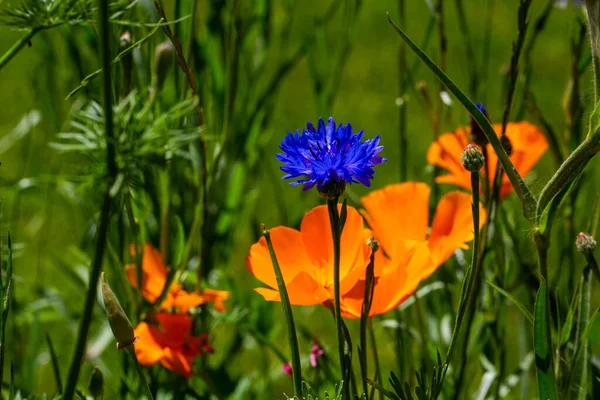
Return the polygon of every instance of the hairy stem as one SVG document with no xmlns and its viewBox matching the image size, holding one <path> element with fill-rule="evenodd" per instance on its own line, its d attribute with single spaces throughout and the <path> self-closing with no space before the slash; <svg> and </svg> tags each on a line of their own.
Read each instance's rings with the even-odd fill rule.
<svg viewBox="0 0 600 400">
<path fill-rule="evenodd" d="M 22 48 L 27 45 L 34 35 L 39 32 L 39 28 L 32 28 L 27 30 L 24 36 L 22 37 L 9 49 L 0 57 L 0 71 Z"/>
</svg>

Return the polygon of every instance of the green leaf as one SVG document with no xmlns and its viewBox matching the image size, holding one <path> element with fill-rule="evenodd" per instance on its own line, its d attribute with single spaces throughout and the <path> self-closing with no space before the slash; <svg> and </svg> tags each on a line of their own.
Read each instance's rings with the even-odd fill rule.
<svg viewBox="0 0 600 400">
<path fill-rule="evenodd" d="M 534 348 L 536 360 L 537 375 L 540 399 L 558 400 L 558 399 L 552 364 L 552 355 L 550 341 L 547 306 L 547 285 L 544 277 L 540 277 L 540 287 L 537 294 L 534 312 Z"/>
<path fill-rule="evenodd" d="M 177 215 L 174 216 L 175 224 L 175 236 L 173 242 L 173 258 L 172 265 L 179 266 L 183 259 L 184 254 L 185 250 L 185 230 L 181 218 Z"/>
<path fill-rule="evenodd" d="M 398 34 L 405 42 L 408 46 L 424 63 L 458 100 L 465 108 L 482 129 L 498 157 L 501 164 L 505 171 L 521 202 L 525 216 L 530 220 L 534 218 L 537 205 L 536 201 L 504 150 L 496 133 L 493 127 L 486 117 L 476 106 L 456 85 L 399 27 L 392 21 L 388 12 L 388 20 Z"/>
<path fill-rule="evenodd" d="M 56 389 L 59 394 L 62 393 L 63 387 L 62 389 L 62 384 L 58 360 L 50 337 L 48 333 L 45 335 L 47 343 L 51 358 L 52 366 L 56 383 Z"/>
<path fill-rule="evenodd" d="M 511 294 L 505 290 L 496 285 L 491 281 L 487 281 L 490 286 L 510 300 L 523 314 L 532 325 L 534 325 L 534 317 L 524 305 Z"/>
</svg>

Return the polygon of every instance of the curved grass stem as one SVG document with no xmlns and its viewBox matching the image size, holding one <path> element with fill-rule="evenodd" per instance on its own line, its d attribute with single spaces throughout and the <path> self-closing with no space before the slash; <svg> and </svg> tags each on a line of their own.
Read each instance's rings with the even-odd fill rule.
<svg viewBox="0 0 600 400">
<path fill-rule="evenodd" d="M 93 314 L 93 307 L 96 300 L 97 288 L 107 242 L 113 203 L 110 190 L 112 183 L 117 175 L 117 166 L 115 156 L 112 98 L 111 64 L 109 18 L 109 3 L 105 0 L 98 0 L 99 16 L 100 47 L 103 70 L 103 97 L 105 132 L 106 147 L 107 181 L 97 232 L 94 257 L 90 272 L 83 312 L 73 357 L 71 361 L 67 382 L 65 386 L 64 399 L 68 400 L 73 399 L 85 351 L 86 344 Z"/>
<path fill-rule="evenodd" d="M 148 399 L 153 400 L 153 396 L 146 379 L 142 368 L 137 357 L 133 346 L 127 347 L 127 351 L 131 357 L 136 368 L 136 371 L 140 380 L 140 384 L 144 390 L 145 394 L 147 395 Z"/>
<path fill-rule="evenodd" d="M 288 337 L 291 354 L 293 384 L 294 390 L 294 395 L 299 397 L 302 396 L 302 384 L 301 365 L 296 330 L 291 307 L 285 283 L 272 243 L 269 230 L 263 226 L 262 233 L 266 241 L 269 251 L 274 270 L 281 299 L 281 303 L 286 321 L 286 325 L 288 330 Z"/>
</svg>

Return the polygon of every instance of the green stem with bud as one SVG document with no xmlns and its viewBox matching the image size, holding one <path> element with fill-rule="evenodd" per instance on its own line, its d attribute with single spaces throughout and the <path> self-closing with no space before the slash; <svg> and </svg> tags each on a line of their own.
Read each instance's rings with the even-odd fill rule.
<svg viewBox="0 0 600 400">
<path fill-rule="evenodd" d="M 476 300 L 472 294 L 473 284 L 478 273 L 473 269 L 476 269 L 478 264 L 479 242 L 479 175 L 479 171 L 471 171 L 471 184 L 473 201 L 472 207 L 474 238 L 472 248 L 472 258 L 471 263 L 466 272 L 463 282 L 454 329 L 451 338 L 444 363 L 442 376 L 436 388 L 436 393 L 439 394 L 450 363 L 451 359 L 460 331 L 461 325 L 465 315 L 469 301 L 473 302 Z"/>
</svg>

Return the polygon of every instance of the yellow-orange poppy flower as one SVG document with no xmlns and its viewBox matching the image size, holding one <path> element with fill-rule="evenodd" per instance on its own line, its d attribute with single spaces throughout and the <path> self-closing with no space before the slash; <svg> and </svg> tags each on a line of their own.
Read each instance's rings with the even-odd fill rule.
<svg viewBox="0 0 600 400">
<path fill-rule="evenodd" d="M 284 227 L 277 227 L 270 230 L 270 235 L 279 265 L 284 279 L 291 304 L 300 305 L 311 305 L 323 303 L 334 298 L 333 269 L 333 244 L 328 211 L 326 206 L 318 206 L 307 213 L 301 223 L 300 230 Z M 364 277 L 365 269 L 369 262 L 370 248 L 365 244 L 370 232 L 364 226 L 363 218 L 353 207 L 347 207 L 347 218 L 341 239 L 340 282 L 341 294 L 345 293 L 353 287 L 358 279 Z M 251 247 L 246 260 L 247 267 L 252 274 L 270 288 L 255 288 L 267 301 L 281 301 L 273 267 L 266 241 L 263 237 Z"/>
<path fill-rule="evenodd" d="M 471 190 L 470 172 L 464 169 L 461 162 L 461 155 L 465 147 L 470 141 L 470 127 L 462 127 L 451 133 L 446 133 L 440 136 L 430 147 L 427 154 L 428 163 L 438 166 L 448 171 L 448 174 L 437 177 L 435 182 L 452 184 Z M 507 124 L 506 135 L 510 141 L 512 149 L 510 159 L 521 176 L 526 176 L 548 148 L 548 143 L 543 133 L 540 129 L 528 122 L 524 121 Z M 488 143 L 487 148 L 487 165 L 492 177 L 498 163 L 498 159 L 492 147 Z M 513 189 L 508 178 L 504 173 L 499 196 L 503 197 L 510 193 Z M 498 136 L 500 136 L 502 127 L 500 123 L 492 125 Z M 493 184 L 490 178 L 489 186 Z M 485 174 L 485 169 L 480 173 Z"/>
<path fill-rule="evenodd" d="M 141 321 L 134 330 L 135 335 L 139 337 L 134 346 L 136 355 L 141 365 L 149 366 L 159 363 L 168 369 L 188 378 L 192 377 L 192 366 L 194 358 L 207 352 L 212 354 L 213 350 L 208 341 L 208 333 L 193 337 L 191 333 L 192 324 L 190 318 L 184 314 L 174 314 L 160 313 L 156 315 L 156 324 Z"/>
<path fill-rule="evenodd" d="M 145 243 L 142 261 L 142 294 L 149 302 L 154 303 L 158 300 L 167 282 L 167 275 L 168 269 L 163 262 L 160 253 L 151 244 Z M 230 294 L 226 291 L 207 289 L 203 290 L 202 293 L 189 293 L 182 289 L 181 285 L 173 283 L 160 307 L 162 309 L 178 308 L 180 312 L 187 312 L 188 308 L 196 307 L 202 304 L 212 302 L 216 310 L 221 312 L 225 310 L 225 306 L 224 301 L 228 299 Z M 133 264 L 125 266 L 125 271 L 128 278 L 133 287 L 137 288 L 136 266 Z"/>
<path fill-rule="evenodd" d="M 428 277 L 459 248 L 468 248 L 466 242 L 473 240 L 473 223 L 471 209 L 471 195 L 465 192 L 455 191 L 446 194 L 438 203 L 431 227 L 429 229 L 429 205 L 430 187 L 423 183 L 410 182 L 390 185 L 382 189 L 374 191 L 360 199 L 365 207 L 363 214 L 381 247 L 380 251 L 376 254 L 375 267 L 381 269 L 376 280 L 374 296 L 370 315 L 382 314 L 395 308 L 414 292 L 420 282 Z M 359 318 L 364 294 L 364 279 L 344 296 L 341 303 L 345 316 Z M 485 221 L 485 211 L 480 204 L 480 225 Z"/>
</svg>

